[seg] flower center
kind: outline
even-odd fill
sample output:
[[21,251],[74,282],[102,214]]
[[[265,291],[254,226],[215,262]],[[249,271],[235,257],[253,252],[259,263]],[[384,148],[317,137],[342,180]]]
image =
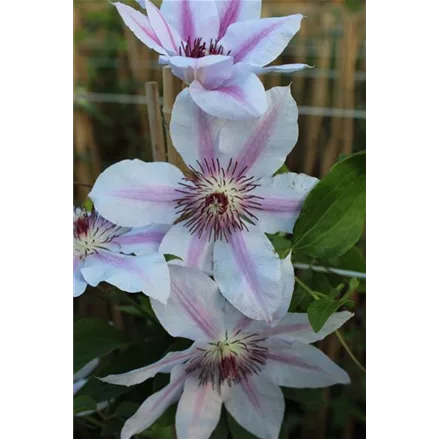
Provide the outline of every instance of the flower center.
[[268,350],[264,345],[265,338],[261,337],[257,334],[252,334],[244,336],[240,336],[239,331],[233,337],[229,338],[226,333],[225,339],[214,343],[209,343],[205,349],[199,348],[200,353],[188,362],[185,372],[195,374],[198,378],[201,387],[211,382],[213,387],[218,386],[219,389],[224,382],[231,386],[245,380],[251,375],[260,373],[265,365]]
[[199,171],[191,167],[192,175],[179,184],[184,188],[178,191],[183,195],[176,201],[179,217],[189,229],[190,233],[197,233],[200,238],[206,232],[209,240],[225,239],[227,241],[230,235],[237,230],[248,230],[246,222],[253,224],[258,220],[254,212],[262,207],[258,201],[263,198],[251,193],[258,186],[256,178],[245,176],[245,168],[240,168],[237,162],[230,161],[227,168],[223,168],[218,161],[213,160],[209,164],[206,159],[204,164],[198,163]]
[[[209,46],[200,38],[195,38],[192,43],[190,36],[186,41],[182,41],[179,50],[179,55],[188,57],[193,58],[200,58],[209,55],[224,55],[224,50],[223,46],[218,44],[218,40],[210,40]],[[225,55],[229,55],[232,51],[228,51]]]
[[113,238],[123,232],[124,228],[119,227],[106,220],[94,211],[90,213],[83,209],[77,209],[74,214],[73,228],[74,244],[74,254],[81,259],[86,258],[88,254],[96,253],[101,249],[105,249]]

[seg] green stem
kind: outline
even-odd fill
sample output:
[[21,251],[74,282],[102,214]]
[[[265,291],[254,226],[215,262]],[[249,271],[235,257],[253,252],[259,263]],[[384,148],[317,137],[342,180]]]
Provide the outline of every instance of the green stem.
[[339,340],[342,346],[344,347],[348,354],[356,365],[365,373],[366,373],[366,369],[365,368],[359,361],[352,352],[344,339],[341,334],[337,329],[335,332],[335,333]]
[[316,300],[317,300],[321,297],[324,297],[325,295],[321,293],[314,291],[311,289],[302,281],[296,276],[295,275],[295,279],[298,284],[308,293]]

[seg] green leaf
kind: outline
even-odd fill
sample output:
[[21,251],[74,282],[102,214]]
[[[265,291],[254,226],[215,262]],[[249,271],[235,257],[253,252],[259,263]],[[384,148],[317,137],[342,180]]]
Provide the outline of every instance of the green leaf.
[[[153,340],[132,345],[119,354],[107,365],[97,371],[95,375],[102,377],[112,374],[124,373],[153,363],[163,357],[169,341],[166,337],[161,339]],[[108,384],[92,377],[77,393],[91,396],[98,402],[109,401],[129,392],[133,392],[137,387],[141,388],[142,384],[130,387]],[[142,402],[148,395],[144,393],[141,397]],[[132,398],[131,402],[136,401]]]
[[126,419],[130,418],[138,409],[140,404],[129,401],[122,401],[117,407],[114,412],[114,416],[121,418]]
[[228,438],[229,426],[228,428],[227,417],[227,413],[224,407],[222,409],[221,416],[219,422],[216,427],[211,436],[210,439],[224,439]]
[[292,244],[293,250],[317,258],[329,258],[338,256],[347,252],[360,238],[364,228],[366,203],[365,199],[366,177],[366,154],[363,150],[335,164],[326,176],[312,190],[305,201],[301,212],[294,228]]
[[83,207],[86,211],[91,212],[93,209],[93,205],[94,207],[93,201],[91,199],[87,197],[83,204]]
[[290,171],[285,163],[274,173],[274,176],[279,174],[286,173],[290,172]]
[[335,300],[328,298],[322,298],[311,303],[307,310],[308,317],[311,325],[315,332],[320,331],[324,325],[331,315],[337,311],[342,305],[352,306],[353,302],[344,297],[339,300]]
[[74,415],[87,411],[96,411],[97,404],[96,403],[90,396],[84,395],[79,395],[74,397]]
[[121,312],[137,317],[145,318],[143,317],[145,317],[144,313],[134,306],[128,306],[130,305],[126,306],[120,306],[118,307]]
[[79,370],[90,361],[97,357],[101,357],[105,355],[127,343],[125,334],[113,326],[109,325],[106,321],[98,319],[88,319],[77,320],[74,324],[74,373]]
[[299,403],[305,410],[310,411],[317,410],[323,406],[327,402],[325,399],[324,394],[322,389],[304,389],[281,387],[282,391],[286,399]]
[[227,421],[230,433],[233,439],[256,439],[258,438],[246,430],[239,424],[236,421],[233,417],[233,416],[228,413],[227,414]]

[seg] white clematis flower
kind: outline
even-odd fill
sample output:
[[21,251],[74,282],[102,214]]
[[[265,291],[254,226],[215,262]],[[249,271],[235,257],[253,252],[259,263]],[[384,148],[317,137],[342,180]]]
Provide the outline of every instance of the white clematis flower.
[[74,297],[78,297],[85,291],[87,284],[97,286],[101,281],[105,281],[127,292],[141,292],[165,303],[169,295],[169,273],[167,264],[163,255],[157,252],[165,233],[169,230],[169,226],[164,224],[157,224],[135,229],[116,226],[98,214],[95,210],[91,213],[79,208],[74,211],[73,225],[74,247],[74,262],[73,266],[74,278]]
[[270,177],[283,164],[298,138],[297,107],[288,87],[276,87],[267,92],[268,110],[261,118],[242,122],[214,118],[196,107],[187,89],[178,96],[173,109],[170,129],[174,145],[192,171],[191,176],[185,177],[180,170],[168,163],[147,163],[137,160],[124,160],[106,169],[98,178],[89,196],[101,214],[112,222],[124,226],[137,227],[159,222],[171,224],[179,220],[167,233],[160,247],[160,252],[175,255],[183,259],[184,265],[200,269],[213,275],[225,297],[244,314],[253,319],[270,321],[281,303],[281,262],[265,233],[291,232],[305,198],[318,180],[303,174],[287,173]]
[[[175,265],[170,267],[171,281],[171,294],[166,306],[152,300],[152,306],[163,327],[173,336],[192,339],[196,342],[186,351],[168,353],[162,360],[148,366],[119,375],[110,375],[101,379],[108,383],[129,386],[138,384],[160,373],[171,373],[171,380],[168,385],[148,398],[125,424],[121,433],[121,439],[128,439],[152,425],[170,405],[179,400],[176,416],[177,437],[181,439],[208,439],[219,421],[222,403],[240,425],[261,439],[274,439],[278,437],[284,413],[284,398],[279,386],[303,388],[317,388],[350,383],[348,375],[322,352],[309,344],[322,339],[338,328],[353,315],[348,312],[340,312],[332,315],[318,334],[312,328],[305,313],[281,313],[273,326],[248,319],[229,304],[221,295],[215,282],[200,271]],[[285,267],[284,277],[286,282],[293,267]],[[291,296],[286,294],[283,309],[287,309]]]
[[303,16],[299,14],[275,18],[260,18],[261,0],[163,0],[160,10],[148,0],[138,0],[139,5],[146,10],[148,16],[122,3],[114,3],[124,22],[143,43],[160,54],[160,63],[169,65],[175,75],[190,85],[189,92],[196,104],[209,114],[228,119],[246,119],[260,117],[268,109],[263,85],[256,75],[268,72],[294,72],[309,67],[304,64],[294,64],[265,67],[280,55],[294,35],[298,32]]
[[[91,372],[96,368],[99,363],[99,358],[95,358],[88,363],[82,368],[74,374],[73,381],[73,396],[88,382]],[[96,410],[89,410],[78,413],[74,416],[80,417],[90,415],[96,411],[100,411],[107,407],[109,403],[108,401],[101,401],[96,406]]]

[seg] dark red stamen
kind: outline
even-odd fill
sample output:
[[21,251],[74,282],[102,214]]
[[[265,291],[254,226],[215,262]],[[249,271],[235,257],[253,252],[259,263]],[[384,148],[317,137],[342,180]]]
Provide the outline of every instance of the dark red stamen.
[[[208,50],[206,46],[206,42],[202,42],[202,38],[197,38],[192,42],[189,36],[186,42],[181,41],[181,47],[179,47],[179,55],[188,57],[193,58],[199,58],[203,57],[207,55],[224,55],[224,49],[222,45],[218,45],[218,40],[213,41],[211,38]],[[229,50],[225,55],[230,55],[231,51]]]

